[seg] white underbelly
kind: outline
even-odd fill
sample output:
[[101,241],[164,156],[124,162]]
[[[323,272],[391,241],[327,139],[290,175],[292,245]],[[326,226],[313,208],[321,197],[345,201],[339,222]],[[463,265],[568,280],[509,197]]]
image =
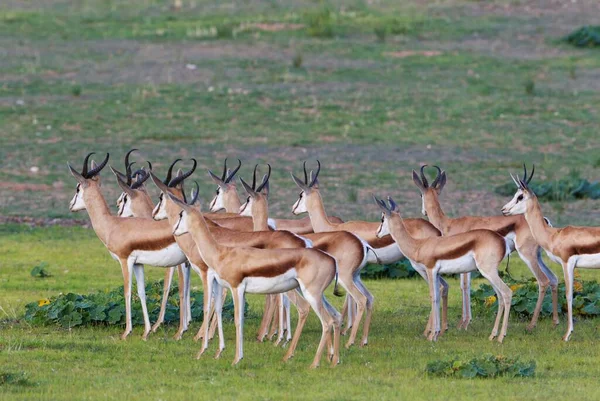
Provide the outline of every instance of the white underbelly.
[[469,272],[476,270],[477,268],[475,261],[471,252],[470,252],[456,259],[446,260],[441,260],[437,262],[439,267],[439,274],[455,274]]
[[382,264],[388,264],[396,262],[402,259],[404,256],[396,243],[393,243],[389,245],[381,248],[374,248],[377,257],[371,252],[368,252],[368,263],[377,263],[377,258],[379,259]]
[[281,275],[270,277],[246,277],[243,282],[245,285],[246,292],[251,293],[264,294],[285,292],[295,288],[298,286],[296,269],[290,269],[290,270]]
[[577,258],[575,267],[586,268],[600,268],[600,254],[584,254],[582,255],[572,256]]
[[506,235],[504,237],[506,241],[511,253],[516,249],[516,234],[513,230]]
[[160,250],[154,250],[150,251],[146,250],[136,250],[131,253],[130,258],[133,258],[135,263],[161,267],[169,267],[176,266],[186,261],[187,258],[178,245],[175,243]]

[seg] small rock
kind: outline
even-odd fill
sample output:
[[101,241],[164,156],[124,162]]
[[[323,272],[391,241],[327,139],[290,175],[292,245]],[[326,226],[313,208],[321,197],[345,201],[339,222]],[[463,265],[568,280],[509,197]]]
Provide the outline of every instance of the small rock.
[[197,69],[197,66],[194,64],[186,64],[186,68],[189,70],[193,70],[192,71]]
[[39,167],[35,166],[33,166],[30,168],[30,172],[34,173],[38,173],[39,171]]
[[20,106],[22,106],[26,103],[23,101],[25,100],[20,99],[16,100],[16,104]]

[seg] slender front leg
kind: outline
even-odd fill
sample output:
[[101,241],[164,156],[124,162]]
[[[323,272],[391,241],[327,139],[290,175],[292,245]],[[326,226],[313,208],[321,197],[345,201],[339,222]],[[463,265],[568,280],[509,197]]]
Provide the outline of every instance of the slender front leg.
[[225,347],[223,331],[222,319],[223,299],[223,294],[225,293],[218,288],[215,288],[215,299],[214,303],[215,313],[217,321],[219,341],[219,348],[214,358],[217,359],[221,356],[221,354]]
[[300,336],[304,326],[310,310],[310,305],[306,299],[295,289],[296,293],[291,291],[290,292],[289,300],[296,306],[298,313],[298,320],[296,328],[288,350],[283,360],[286,361],[293,357]]
[[199,270],[199,274],[201,278],[203,289],[203,320],[200,328],[193,340],[197,342],[200,339],[204,337],[204,334],[206,330],[206,326],[208,321],[206,313],[206,308],[209,298],[208,279],[208,275],[206,270]]
[[164,321],[164,318],[170,290],[173,275],[175,268],[171,266],[171,268],[166,269],[163,287],[163,293],[161,302],[161,306],[158,318],[154,325],[152,326],[151,331],[154,332],[159,328]]
[[236,355],[232,365],[236,365],[243,357],[243,333],[244,315],[245,293],[245,288],[242,286],[238,287],[232,287],[232,294],[234,305],[234,315],[236,330]]
[[124,292],[126,315],[126,326],[125,330],[121,336],[121,340],[125,340],[127,336],[131,333],[132,329],[131,306],[131,302],[132,270],[129,266],[127,259],[120,260],[120,261],[124,283]]
[[355,281],[361,290],[361,292],[367,297],[366,310],[365,321],[363,325],[363,335],[360,346],[366,346],[368,343],[368,336],[370,328],[371,319],[373,310],[374,298],[373,296],[364,285],[360,279],[359,275]]
[[431,341],[436,341],[440,331],[440,318],[439,314],[440,310],[439,287],[437,279],[437,273],[435,269],[426,269],[427,273],[430,291],[430,295],[432,303],[432,308],[431,312],[432,316],[432,324],[431,331],[427,339]]
[[438,277],[442,301],[441,329],[441,334],[448,330],[448,323],[447,319],[448,309],[448,289],[449,285],[439,274]]
[[180,340],[183,334],[187,329],[187,315],[186,306],[187,302],[186,297],[186,289],[187,283],[185,278],[185,274],[182,266],[177,266],[178,277],[179,309],[179,313],[180,317],[179,322],[179,327],[176,333],[173,338],[176,340]]
[[471,285],[471,273],[462,273],[460,277],[460,284],[463,304],[462,309],[462,315],[461,320],[457,328],[467,330],[468,327],[472,318],[471,307],[470,291]]
[[143,265],[137,264],[133,264],[133,269],[135,274],[138,297],[140,298],[142,309],[145,329],[142,338],[144,340],[146,340],[151,328],[146,302],[144,271]]
[[204,334],[203,339],[203,344],[201,349],[196,358],[199,358],[207,350],[209,338],[209,332],[210,312],[212,305],[212,300],[214,299],[214,295],[215,287],[217,287],[214,276],[210,271],[207,276],[207,290],[204,297],[204,301],[203,310],[204,314],[203,321]]
[[267,335],[271,321],[273,317],[274,311],[273,312],[275,294],[267,294],[265,298],[265,305],[263,315],[257,336],[257,341],[262,342]]
[[567,306],[568,310],[567,323],[567,330],[563,338],[564,341],[569,341],[570,338],[573,331],[573,310],[572,306],[573,298],[573,280],[574,274],[575,262],[571,259],[566,263],[563,262],[563,268],[565,283]]
[[184,275],[184,279],[186,284],[185,289],[185,295],[186,303],[185,301],[186,311],[186,332],[189,326],[192,321],[191,312],[191,299],[190,295],[191,289],[191,262],[186,262],[183,266]]

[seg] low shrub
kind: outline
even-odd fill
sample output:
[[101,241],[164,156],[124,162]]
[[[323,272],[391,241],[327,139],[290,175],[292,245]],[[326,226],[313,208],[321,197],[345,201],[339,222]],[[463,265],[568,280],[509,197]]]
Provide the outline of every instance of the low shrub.
[[485,355],[486,356],[476,357],[468,361],[460,360],[458,358],[447,360],[436,360],[428,363],[425,370],[427,375],[439,377],[466,378],[468,379],[479,378],[514,377],[531,377],[535,375],[536,363],[534,360],[524,362],[517,358],[507,358],[503,356]]
[[[600,315],[600,285],[595,281],[582,281],[577,273],[573,288],[574,289],[573,302],[573,315],[583,317],[594,317]],[[538,297],[538,287],[535,279],[525,280],[511,280],[505,276],[503,279],[510,287],[513,292],[511,313],[516,313],[518,317],[530,318],[533,314]],[[486,311],[497,311],[497,300],[492,287],[488,284],[481,284],[478,288],[471,293],[474,304]],[[548,290],[544,298],[541,311],[541,315],[549,317],[552,313],[552,304],[551,291]],[[558,296],[559,312],[566,313],[567,308],[565,294],[565,287],[564,283],[560,283],[558,287]]]
[[47,262],[43,262],[38,265],[34,266],[30,273],[32,277],[43,278],[50,277],[52,276],[47,269],[48,265],[48,263]]
[[565,39],[565,41],[577,47],[600,47],[600,26],[584,26],[569,34]]
[[[69,293],[30,303],[26,305],[25,320],[32,324],[41,325],[56,324],[65,328],[89,325],[121,325],[125,323],[125,304],[123,286],[111,290],[84,295]],[[151,321],[155,321],[159,313],[162,295],[163,281],[146,284],[147,305]],[[166,324],[179,322],[179,300],[178,289],[175,285],[170,291],[164,320]],[[203,293],[199,291],[191,291],[191,310],[192,318],[197,321],[203,319]],[[143,324],[143,315],[141,305],[135,291],[132,297],[132,324]],[[233,304],[231,300],[224,303],[223,314],[223,319],[233,319]]]
[[369,264],[362,269],[361,274],[362,278],[370,279],[393,278],[412,278],[418,276],[418,274],[413,268],[409,261],[404,259],[396,263],[387,265],[373,264]]

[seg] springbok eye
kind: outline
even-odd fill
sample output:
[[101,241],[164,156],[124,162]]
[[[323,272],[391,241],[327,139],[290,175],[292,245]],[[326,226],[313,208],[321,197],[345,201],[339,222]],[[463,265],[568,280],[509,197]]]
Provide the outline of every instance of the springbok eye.
[[219,195],[220,191],[220,189],[221,188],[217,187],[216,192],[217,195]]
[[383,223],[385,218],[383,217],[385,216],[382,216],[381,221]]
[[179,216],[181,219],[183,216],[183,211],[184,210],[180,211]]
[[302,191],[299,195],[300,200],[301,199],[303,195],[303,193]]
[[251,199],[251,198],[249,195],[246,202],[249,203]]
[[523,194],[520,194],[517,198],[517,200],[518,202],[523,200],[524,197]]

